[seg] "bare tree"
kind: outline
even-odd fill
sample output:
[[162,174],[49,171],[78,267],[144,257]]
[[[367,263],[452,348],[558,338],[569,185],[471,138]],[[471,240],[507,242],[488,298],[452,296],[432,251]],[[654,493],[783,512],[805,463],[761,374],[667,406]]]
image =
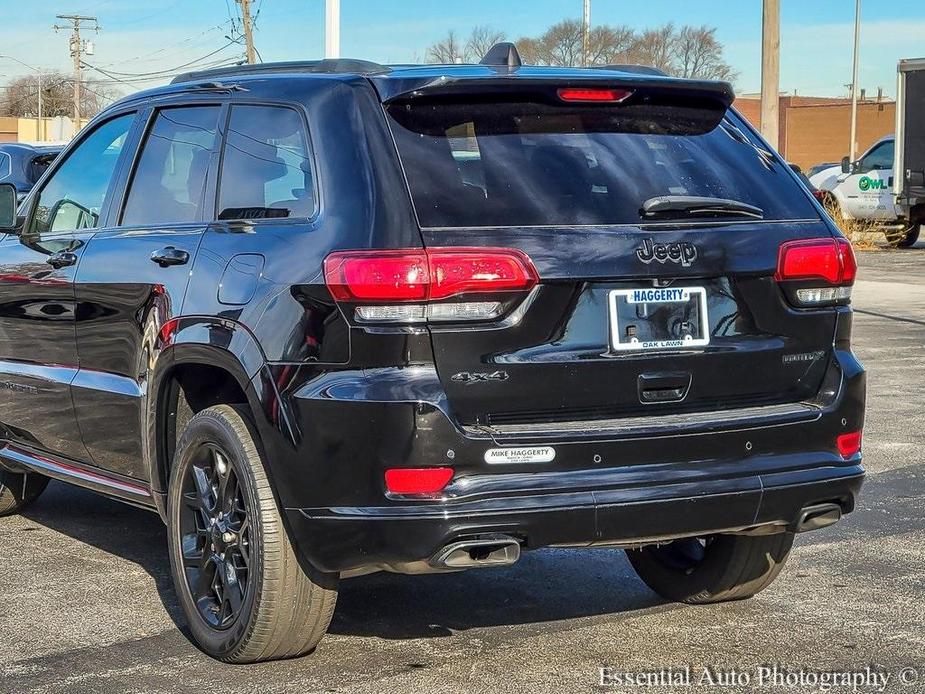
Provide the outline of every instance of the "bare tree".
[[466,50],[457,37],[454,31],[450,30],[444,39],[428,47],[427,52],[427,60],[429,63],[444,64],[452,64],[458,62],[462,62],[465,58],[464,51]]
[[505,34],[490,27],[485,25],[474,27],[465,47],[465,57],[468,61],[475,62],[479,61],[488,51],[494,45],[505,40]]
[[[0,100],[0,114],[22,117],[38,117],[38,105],[39,81],[38,75],[28,75],[14,79],[8,83]],[[48,117],[73,115],[73,77],[59,72],[43,73],[41,83],[42,89],[43,115]],[[80,110],[82,117],[91,117],[119,96],[118,92],[107,85],[83,81],[82,85]]]
[[541,56],[544,52],[543,48],[540,44],[540,39],[529,37],[521,37],[514,42],[524,64],[535,65],[548,64],[541,61]]
[[651,66],[672,74],[672,60],[676,36],[675,28],[671,22],[661,27],[646,30],[637,38],[629,52],[632,62]]
[[[671,23],[648,29],[640,33],[625,25],[600,25],[593,27],[589,35],[588,56],[584,55],[581,21],[568,19],[551,26],[541,36],[520,38],[516,43],[524,63],[537,65],[580,66],[586,58],[590,66],[626,63],[635,63],[652,66],[674,75],[707,79],[733,80],[737,75],[724,59],[722,46],[716,37],[716,29],[706,26],[684,26],[678,29]],[[445,39],[427,49],[429,62],[453,63],[459,60],[478,61],[493,44],[505,39],[503,34],[484,26],[475,28],[464,47],[452,31]]]
[[604,65],[628,62],[631,52],[636,40],[635,32],[628,26],[610,26],[605,25],[593,27],[589,34],[589,46],[588,65]]
[[735,74],[731,67],[723,59],[723,53],[721,45],[715,36],[716,29],[705,26],[696,27],[685,26],[678,33],[673,46],[674,72],[683,77],[730,80],[734,79]]

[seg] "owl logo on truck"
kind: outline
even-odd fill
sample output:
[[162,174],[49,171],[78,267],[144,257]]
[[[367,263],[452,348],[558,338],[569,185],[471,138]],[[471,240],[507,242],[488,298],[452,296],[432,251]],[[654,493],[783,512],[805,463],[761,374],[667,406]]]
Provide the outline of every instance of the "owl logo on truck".
[[863,192],[871,190],[882,190],[887,188],[886,181],[882,179],[873,179],[867,176],[861,176],[858,182],[859,189]]

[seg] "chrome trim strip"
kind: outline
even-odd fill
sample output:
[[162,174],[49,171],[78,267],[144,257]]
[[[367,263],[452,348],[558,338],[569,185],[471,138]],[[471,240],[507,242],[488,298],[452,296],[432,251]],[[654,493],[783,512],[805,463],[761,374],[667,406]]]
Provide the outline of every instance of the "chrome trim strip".
[[822,411],[818,406],[801,403],[794,403],[701,412],[588,420],[583,420],[541,423],[479,425],[463,426],[466,435],[475,437],[538,436],[543,437],[574,433],[597,436],[611,434],[620,436],[656,433],[667,430],[677,434],[686,429],[694,430],[707,426],[712,432],[740,426],[753,427],[777,423],[781,424],[814,420],[820,418]]
[[73,465],[57,462],[45,457],[30,453],[7,444],[0,451],[0,456],[4,457],[26,467],[48,472],[63,477],[81,480],[88,483],[101,485],[119,491],[141,497],[150,498],[151,494],[149,490],[141,486],[121,481],[100,473],[95,472]]

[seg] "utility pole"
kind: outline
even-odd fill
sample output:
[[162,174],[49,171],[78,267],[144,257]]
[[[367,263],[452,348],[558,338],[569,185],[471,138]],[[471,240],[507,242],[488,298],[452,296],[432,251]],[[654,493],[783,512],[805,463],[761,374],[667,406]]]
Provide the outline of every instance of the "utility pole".
[[236,0],[241,6],[242,21],[246,45],[246,59],[248,64],[254,64],[256,61],[253,37],[253,33],[252,20],[250,14],[250,0]]
[[774,149],[779,148],[779,79],[780,57],[780,0],[763,0],[762,37],[761,100],[761,133]]
[[582,66],[587,67],[589,63],[590,45],[590,24],[591,0],[584,0],[582,31]]
[[57,15],[55,18],[70,22],[70,26],[54,24],[55,31],[70,28],[71,34],[69,42],[70,54],[74,62],[74,83],[73,87],[74,111],[74,124],[75,132],[80,129],[81,73],[81,56],[87,45],[80,39],[81,22],[93,22],[93,29],[98,33],[100,29],[96,17],[73,14],[68,15]]
[[340,0],[325,0],[325,58],[340,58]]
[[861,4],[861,0],[856,0],[853,62],[851,92],[851,120],[849,158],[852,163],[856,158],[857,118],[857,105],[859,54],[860,30]]

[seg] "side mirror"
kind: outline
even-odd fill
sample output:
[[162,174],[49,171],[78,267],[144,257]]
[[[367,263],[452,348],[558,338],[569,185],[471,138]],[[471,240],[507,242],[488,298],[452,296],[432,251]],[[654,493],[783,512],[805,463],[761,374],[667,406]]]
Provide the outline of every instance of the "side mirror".
[[14,231],[17,225],[17,192],[13,184],[0,184],[0,233],[6,233]]
[[852,172],[852,165],[849,156],[844,156],[841,161],[841,169],[842,173],[849,174]]

